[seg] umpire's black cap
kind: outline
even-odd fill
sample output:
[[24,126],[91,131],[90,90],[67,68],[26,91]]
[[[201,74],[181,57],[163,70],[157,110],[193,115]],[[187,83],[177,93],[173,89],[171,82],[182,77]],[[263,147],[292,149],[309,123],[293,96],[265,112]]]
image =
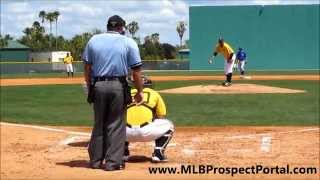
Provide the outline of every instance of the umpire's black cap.
[[125,26],[126,24],[126,23],[120,16],[116,15],[113,16],[112,16],[108,19],[108,23],[107,26],[110,27],[114,27]]

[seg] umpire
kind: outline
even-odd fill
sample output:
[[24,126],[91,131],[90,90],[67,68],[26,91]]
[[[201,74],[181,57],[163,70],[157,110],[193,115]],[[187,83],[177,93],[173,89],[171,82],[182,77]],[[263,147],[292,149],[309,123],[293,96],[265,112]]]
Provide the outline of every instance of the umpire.
[[[94,114],[94,125],[88,149],[90,160],[90,166],[95,169],[99,168],[103,168],[107,171],[111,171],[124,169],[123,157],[126,137],[126,123],[125,118],[127,100],[131,100],[131,97],[127,95],[128,89],[128,85],[126,79],[128,72],[128,68],[132,69],[133,78],[135,82],[135,86],[139,91],[134,97],[135,103],[140,104],[143,102],[143,97],[141,77],[141,67],[142,65],[138,47],[135,41],[123,35],[125,31],[125,22],[119,15],[114,15],[108,19],[107,28],[107,33],[95,35],[90,39],[86,46],[82,56],[85,66],[85,78],[89,91],[90,97],[88,97],[88,103],[93,102]],[[103,163],[105,159],[105,167]]]

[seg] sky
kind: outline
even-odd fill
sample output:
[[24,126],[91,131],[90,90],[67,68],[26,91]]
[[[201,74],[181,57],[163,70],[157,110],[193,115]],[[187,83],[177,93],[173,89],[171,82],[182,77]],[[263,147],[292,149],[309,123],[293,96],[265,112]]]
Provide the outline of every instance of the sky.
[[[90,32],[94,29],[99,29],[106,32],[106,24],[108,17],[116,14],[121,16],[128,23],[135,21],[139,23],[139,31],[135,34],[142,39],[146,36],[155,33],[160,33],[160,42],[173,44],[175,45],[179,44],[179,38],[176,29],[177,21],[185,21],[189,26],[189,6],[213,6],[236,5],[255,5],[284,4],[319,4],[319,0],[116,0],[27,0],[0,0],[1,35],[9,34],[16,39],[20,38],[23,34],[23,29],[31,26],[34,21],[41,21],[38,15],[41,10],[48,12],[57,10],[61,14],[58,19],[58,35],[61,35],[68,39],[72,38],[75,34],[80,34],[84,32]],[[189,39],[189,31],[186,30],[183,40]],[[49,23],[44,23],[46,31],[49,32]],[[55,27],[53,23],[53,31],[55,34]]]

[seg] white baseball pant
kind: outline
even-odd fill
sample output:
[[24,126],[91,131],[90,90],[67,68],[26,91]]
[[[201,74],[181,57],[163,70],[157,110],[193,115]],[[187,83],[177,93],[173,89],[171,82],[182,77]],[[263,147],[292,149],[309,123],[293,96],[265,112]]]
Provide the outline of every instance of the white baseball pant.
[[245,71],[244,66],[245,68],[245,61],[243,60],[244,61],[239,61],[238,66],[239,71],[241,72]]
[[174,126],[172,122],[167,119],[156,119],[149,124],[143,127],[131,127],[131,128],[127,126],[126,129],[127,142],[144,142],[153,141],[161,137],[169,130],[175,131],[174,130]]
[[225,60],[224,69],[224,71],[225,75],[226,75],[233,72],[233,67],[235,62],[236,56],[234,53],[231,59],[231,62],[230,63]]
[[73,72],[73,68],[72,64],[66,64],[67,73],[68,72]]

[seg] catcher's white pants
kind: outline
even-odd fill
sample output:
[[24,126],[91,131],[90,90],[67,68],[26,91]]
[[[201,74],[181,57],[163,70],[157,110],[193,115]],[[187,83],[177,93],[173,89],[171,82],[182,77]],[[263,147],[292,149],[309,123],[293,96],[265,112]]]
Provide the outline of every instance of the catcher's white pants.
[[231,61],[229,64],[226,59],[225,61],[224,68],[224,71],[226,75],[233,72],[233,67],[235,62],[236,56],[234,53],[231,59]]
[[238,66],[238,68],[240,72],[245,71],[245,60],[241,61],[239,61]]
[[73,68],[72,64],[66,64],[67,73],[68,72],[73,72]]
[[174,131],[174,126],[172,122],[166,119],[155,119],[154,121],[147,125],[141,128],[139,127],[133,127],[129,128],[127,125],[126,129],[126,133],[127,141],[130,142],[144,142],[153,141],[164,135],[168,130],[170,130]]

